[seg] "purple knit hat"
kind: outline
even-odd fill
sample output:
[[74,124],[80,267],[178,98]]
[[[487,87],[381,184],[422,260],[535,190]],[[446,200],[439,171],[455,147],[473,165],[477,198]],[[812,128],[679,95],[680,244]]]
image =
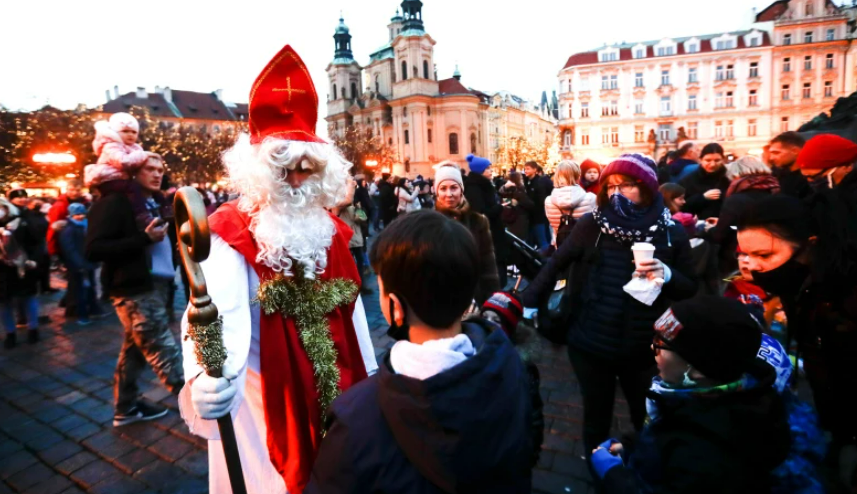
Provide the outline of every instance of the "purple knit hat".
[[632,154],[624,154],[619,157],[608,165],[601,174],[600,179],[600,184],[606,184],[606,180],[609,175],[616,174],[626,175],[638,180],[651,191],[654,196],[658,193],[659,184],[656,172],[656,163],[650,158],[642,154],[634,153]]

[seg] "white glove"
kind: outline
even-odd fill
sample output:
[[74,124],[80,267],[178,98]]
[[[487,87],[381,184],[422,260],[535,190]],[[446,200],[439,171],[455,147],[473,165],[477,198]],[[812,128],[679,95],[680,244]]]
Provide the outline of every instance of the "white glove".
[[[219,418],[227,414],[230,410],[237,391],[237,386],[231,380],[224,377],[218,378],[214,378],[204,373],[195,378],[191,386],[191,398],[194,410],[199,417],[210,420]],[[233,379],[238,376],[227,376]]]
[[523,311],[523,317],[526,319],[532,319],[536,317],[538,312],[538,308],[527,308],[525,307]]

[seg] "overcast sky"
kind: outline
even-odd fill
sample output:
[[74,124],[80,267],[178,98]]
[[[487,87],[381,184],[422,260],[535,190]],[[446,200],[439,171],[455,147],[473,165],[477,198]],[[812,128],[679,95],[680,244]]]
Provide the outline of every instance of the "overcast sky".
[[[334,45],[332,37],[341,9],[351,32],[355,59],[365,65],[369,54],[389,40],[386,26],[399,4],[396,0],[334,0],[218,2],[191,0],[110,1],[98,0],[3,0],[0,4],[0,46],[4,47],[0,62],[0,104],[11,109],[35,110],[47,103],[67,110],[81,103],[91,107],[105,102],[105,90],[117,84],[122,94],[144,85],[151,91],[155,85],[204,92],[223,89],[224,100],[246,102],[251,84],[263,67],[284,44],[291,44],[307,64],[317,87],[320,103],[319,132],[325,136],[326,65],[333,59]],[[553,90],[557,84],[556,75],[571,54],[614,42],[635,41],[737,30],[750,27],[753,7],[761,9],[774,0],[720,0],[714,3],[697,0],[528,0],[520,1],[424,0],[423,15],[426,31],[436,40],[435,55],[439,78],[451,77],[457,61],[464,85],[488,92],[504,89],[537,102],[542,90]]]

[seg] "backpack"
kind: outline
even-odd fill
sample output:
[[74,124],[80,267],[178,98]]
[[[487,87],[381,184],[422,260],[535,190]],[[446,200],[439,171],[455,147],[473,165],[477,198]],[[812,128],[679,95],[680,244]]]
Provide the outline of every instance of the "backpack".
[[559,225],[556,232],[556,247],[559,248],[560,246],[570,234],[574,227],[577,221],[571,213],[562,212]]

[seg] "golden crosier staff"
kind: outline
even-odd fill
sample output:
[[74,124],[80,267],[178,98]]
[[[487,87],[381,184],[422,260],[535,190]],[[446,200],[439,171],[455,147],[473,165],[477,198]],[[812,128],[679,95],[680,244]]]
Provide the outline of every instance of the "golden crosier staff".
[[[188,327],[187,336],[194,341],[197,361],[209,376],[216,378],[222,377],[222,366],[226,359],[227,353],[223,343],[222,322],[215,305],[208,294],[204,275],[200,265],[210,254],[210,230],[203,201],[199,193],[193,187],[183,187],[175,194],[174,207],[181,259],[190,285],[190,305],[188,311]],[[233,494],[246,494],[246,488],[241,467],[241,463],[231,416],[227,413],[217,421]]]

